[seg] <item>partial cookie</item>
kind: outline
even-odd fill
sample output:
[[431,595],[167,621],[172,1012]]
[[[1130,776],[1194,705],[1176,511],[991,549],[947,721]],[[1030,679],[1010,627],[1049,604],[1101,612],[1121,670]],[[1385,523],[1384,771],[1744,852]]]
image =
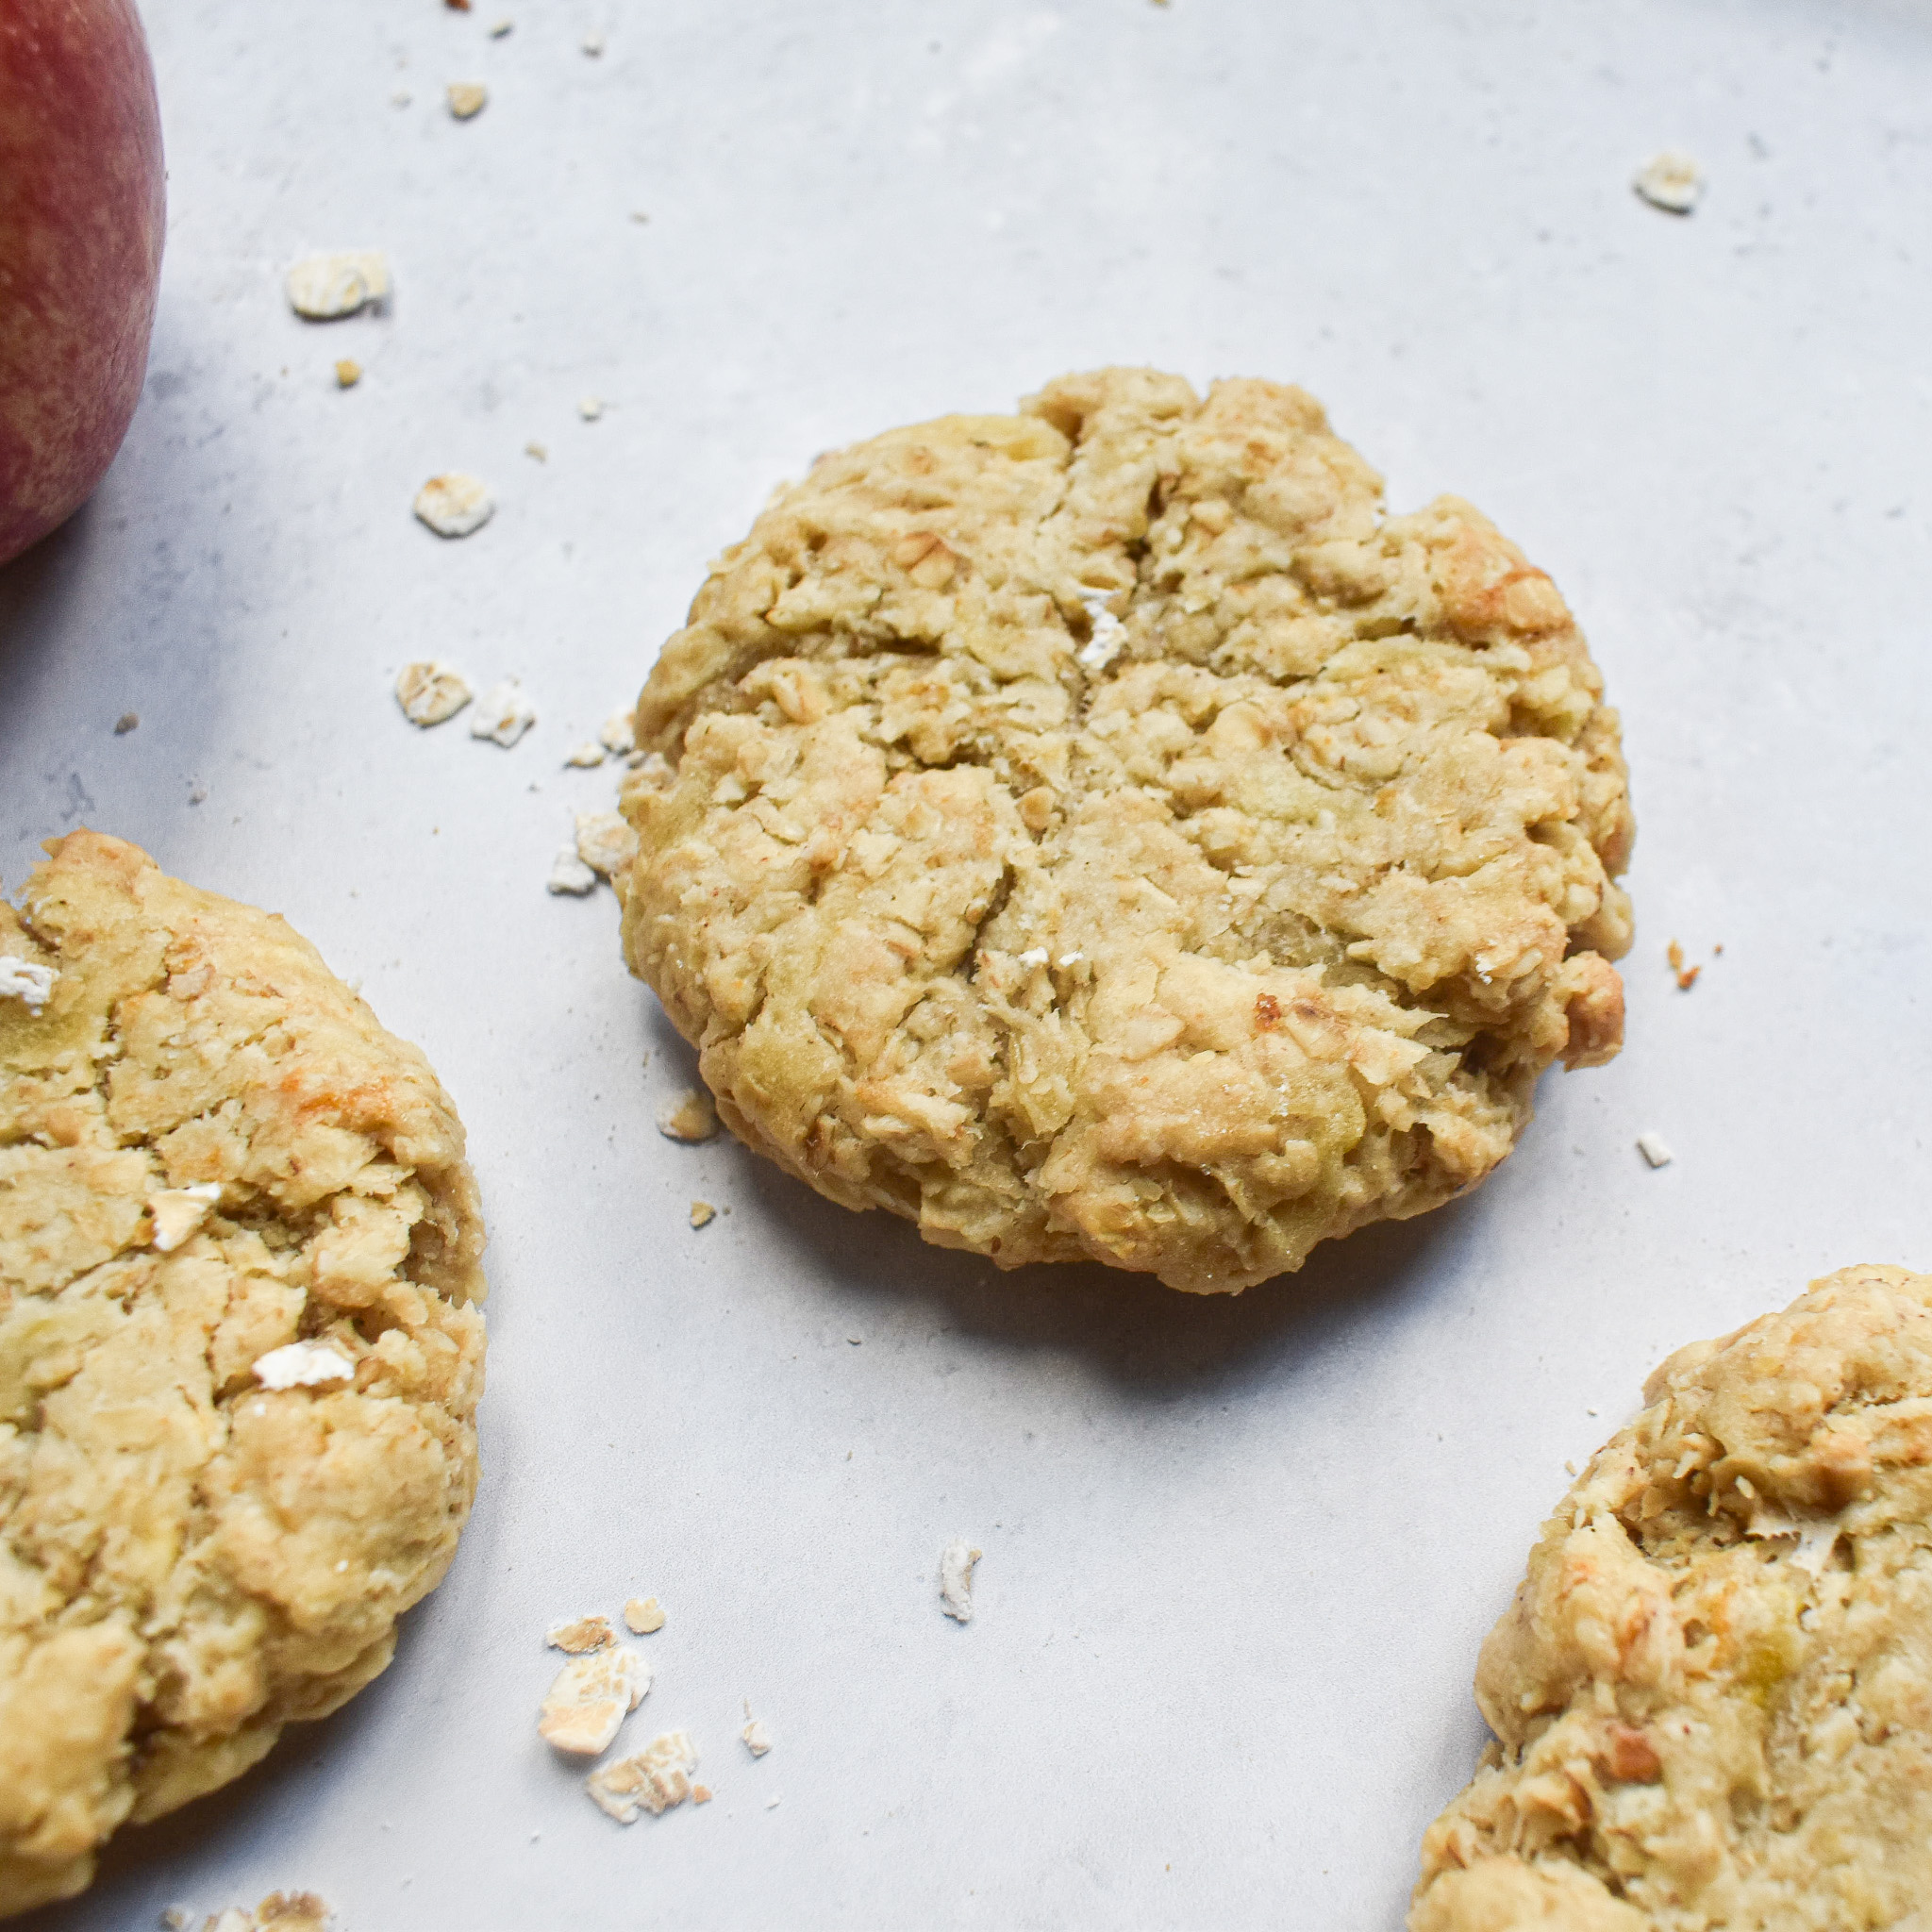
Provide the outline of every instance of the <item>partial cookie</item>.
[[1644,1410],[1601,1450],[1544,1529],[1514,1604],[1485,1643],[1475,1683],[1479,1705],[1496,1735],[1474,1781],[1425,1835],[1412,1932],[1493,1932],[1531,1924],[1577,1932],[1829,1932],[1905,1924],[1932,1894],[1932,1276],[1862,1265],[1819,1280],[1786,1310],[1671,1357],[1649,1380]]
[[1218,382],[1204,402],[1179,377],[1117,369],[1058,380],[1013,417],[946,417],[821,458],[721,559],[643,687],[625,808],[641,843],[623,888],[626,956],[689,1039],[732,1130],[838,1202],[904,1214],[931,1241],[1017,1264],[1090,1257],[1197,1291],[1238,1290],[1301,1264],[1315,1243],[1377,1219],[1418,1214],[1475,1184],[1511,1150],[1549,1062],[1599,1064],[1620,1045],[1628,902],[1616,884],[1633,836],[1615,712],[1557,588],[1473,508],[1454,498],[1385,519],[1377,479],[1303,391],[1254,380]]
[[236,1777],[267,1752],[286,1722],[327,1715],[386,1666],[400,1614],[435,1586],[449,1563],[476,1483],[475,1412],[483,1375],[483,1229],[458,1118],[420,1051],[390,1035],[281,919],[172,880],[132,844],[83,831],[51,843],[17,913],[0,902],[0,950],[54,974],[42,1010],[0,997],[0,1915],[83,1890],[99,1843],[124,1821],[152,1819]]

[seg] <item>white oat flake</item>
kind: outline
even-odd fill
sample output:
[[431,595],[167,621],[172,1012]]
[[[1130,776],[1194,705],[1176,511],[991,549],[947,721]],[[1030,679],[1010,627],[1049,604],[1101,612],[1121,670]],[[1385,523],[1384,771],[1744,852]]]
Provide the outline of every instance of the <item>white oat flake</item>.
[[954,1540],[943,1548],[940,1558],[939,1586],[943,1612],[962,1624],[972,1620],[973,1610],[971,1596],[974,1568],[984,1553],[963,1538]]
[[0,998],[19,999],[31,1014],[37,1016],[42,1012],[59,976],[58,969],[30,961],[14,955],[0,955]]
[[1674,1153],[1660,1134],[1652,1129],[1638,1136],[1636,1144],[1643,1158],[1654,1171],[1673,1161]]
[[158,1191],[148,1197],[147,1206],[155,1226],[150,1244],[162,1253],[172,1252],[195,1233],[221,1194],[221,1183],[207,1182],[181,1189]]
[[266,1353],[255,1360],[252,1370],[259,1385],[274,1391],[354,1379],[355,1363],[339,1348],[328,1342],[300,1340]]
[[1632,183],[1635,192],[1648,204],[1669,213],[1687,215],[1692,211],[1703,192],[1703,178],[1695,159],[1680,151],[1666,150],[1653,157],[1637,173]]
[[742,1704],[747,1721],[741,1732],[741,1740],[755,1758],[764,1757],[773,1747],[773,1740],[763,1721],[753,1717],[747,1697]]
[[289,303],[299,315],[311,320],[334,320],[353,315],[365,307],[385,301],[391,290],[386,256],[380,250],[348,250],[313,254],[295,262],[287,273],[285,284]]
[[441,659],[413,661],[404,666],[396,680],[395,694],[406,718],[420,727],[427,728],[446,721],[471,702],[473,693],[467,682],[452,665]]
[[468,473],[449,472],[432,477],[419,490],[412,506],[418,519],[440,536],[452,539],[469,536],[484,525],[493,513],[494,503],[485,483]]
[[514,678],[502,680],[477,700],[469,726],[472,738],[491,741],[506,748],[513,747],[537,720],[536,708]]
[[690,1143],[707,1141],[718,1132],[720,1123],[708,1095],[695,1089],[686,1089],[672,1097],[658,1113],[658,1130],[668,1138]]
[[558,850],[546,881],[546,890],[552,894],[582,897],[595,891],[598,881],[598,874],[581,859],[575,845],[567,845]]
[[594,768],[602,764],[606,756],[604,748],[595,741],[586,741],[574,749],[566,758],[565,764],[568,768],[588,769]]
[[637,1707],[651,1687],[652,1671],[641,1654],[625,1645],[614,1644],[572,1659],[559,1671],[542,1703],[539,1724],[540,1734],[558,1750],[574,1755],[597,1756],[613,1740],[626,1714]]

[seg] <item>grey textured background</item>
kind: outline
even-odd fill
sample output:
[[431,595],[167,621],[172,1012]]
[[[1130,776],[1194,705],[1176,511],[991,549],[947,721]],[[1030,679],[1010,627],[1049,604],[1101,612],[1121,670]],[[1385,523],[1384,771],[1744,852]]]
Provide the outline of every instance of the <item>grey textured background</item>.
[[[1928,446],[1932,446],[1932,12],[1851,0],[480,0],[467,16],[426,0],[149,0],[172,165],[170,242],[146,401],[96,503],[0,578],[0,871],[17,887],[40,840],[82,821],[137,840],[187,878],[284,911],[435,1062],[464,1112],[493,1231],[484,1490],[458,1559],[378,1684],[230,1791],[116,1844],[94,1892],[34,1927],[143,1926],[173,1898],[210,1909],[291,1884],[322,1890],[347,1928],[1260,1925],[1393,1932],[1424,1825],[1468,1773],[1482,1735],[1467,1682],[1541,1516],[1666,1349],[1785,1302],[1811,1274],[1861,1257],[1927,1264]],[[1304,381],[1409,507],[1446,488],[1480,502],[1566,590],[1624,711],[1640,823],[1627,1052],[1608,1071],[1552,1078],[1524,1150],[1468,1203],[1324,1249],[1300,1277],[1211,1303],[1090,1269],[1008,1276],[823,1203],[727,1143],[675,1147],[650,1123],[690,1062],[616,956],[614,902],[544,895],[568,810],[615,788],[559,760],[635,688],[718,548],[821,447],[950,408],[999,408],[1059,370],[1117,359]],[[719,1800],[621,1832],[534,1736],[548,1622],[644,1590],[666,1603],[655,1689],[625,1737],[690,1726]],[[525,682],[541,722],[514,752],[407,726],[388,691],[398,663],[427,653]],[[278,275],[303,251],[357,244],[389,250],[398,289],[389,313],[318,328],[287,312]],[[416,485],[445,466],[482,473],[501,508],[479,536],[440,544],[408,515]],[[1709,193],[1689,221],[1638,203],[1633,167],[1673,142],[1702,159]],[[937,1614],[937,1550],[962,1530],[987,1551],[969,1629]],[[449,79],[487,80],[489,108],[459,126],[441,104]],[[779,1742],[754,1765],[735,1738],[747,1693]],[[1713,964],[1685,996],[1662,967],[1671,937]],[[1632,1141],[1655,1126],[1679,1158],[1651,1174]],[[684,1225],[694,1194],[733,1209],[701,1235]]]

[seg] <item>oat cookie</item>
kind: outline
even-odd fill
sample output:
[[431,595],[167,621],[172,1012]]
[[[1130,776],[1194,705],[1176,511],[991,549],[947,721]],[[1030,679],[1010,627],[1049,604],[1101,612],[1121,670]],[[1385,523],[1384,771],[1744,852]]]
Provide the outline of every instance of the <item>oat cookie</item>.
[[1628,901],[1615,883],[1632,840],[1616,718],[1562,597],[1474,508],[1454,499],[1385,519],[1378,480],[1303,391],[1256,380],[1217,382],[1203,402],[1179,377],[1121,368],[1058,379],[1012,417],[946,417],[821,458],[720,560],[642,689],[625,808],[641,842],[624,887],[625,952],[689,1039],[732,1130],[835,1200],[912,1218],[927,1239],[1013,1264],[1090,1257],[1197,1291],[1238,1290],[1299,1265],[1319,1240],[1435,1206],[1478,1181],[1510,1151],[1548,1063],[1598,1064],[1620,1045]]
[[1497,1932],[1535,1925],[1559,1932],[1835,1932],[1905,1925],[1932,1895],[1932,1276],[1868,1264],[1819,1280],[1786,1310],[1671,1357],[1646,1385],[1647,1407],[1600,1451],[1544,1529],[1514,1603],[1483,1647],[1476,1698],[1496,1735],[1474,1781],[1426,1833],[1412,1932]]
[[386,1666],[399,1615],[434,1587],[449,1563],[475,1486],[474,1411],[483,1378],[482,1227],[458,1119],[420,1051],[390,1035],[281,919],[174,881],[134,846],[83,830],[52,843],[18,913],[0,902],[0,950],[57,970],[43,1011],[0,1000],[0,1915],[83,1890],[99,1843],[124,1821],[153,1819],[234,1778],[267,1752],[286,1722],[329,1713]]

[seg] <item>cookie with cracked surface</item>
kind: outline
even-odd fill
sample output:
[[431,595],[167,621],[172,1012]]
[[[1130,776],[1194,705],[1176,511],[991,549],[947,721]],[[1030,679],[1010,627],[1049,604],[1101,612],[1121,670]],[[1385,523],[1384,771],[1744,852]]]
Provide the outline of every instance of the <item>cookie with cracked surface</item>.
[[1932,1276],[1868,1264],[1818,1280],[1787,1309],[1671,1357],[1649,1380],[1644,1409],[1600,1451],[1544,1529],[1514,1603],[1484,1645],[1475,1686],[1495,1737],[1474,1779],[1425,1835],[1411,1932],[1493,1932],[1536,1925],[1560,1932],[1834,1932],[1910,1924],[1932,1892]]
[[124,1821],[152,1819],[234,1778],[265,1754],[287,1721],[326,1715],[387,1665],[399,1615],[436,1585],[450,1561],[476,1481],[475,1408],[483,1378],[482,1226],[459,1120],[421,1052],[392,1036],[282,920],[170,879],[136,846],[82,830],[51,843],[18,912],[0,902],[0,951],[53,974],[44,1002],[0,998],[0,1915],[75,1893],[91,1881],[96,1847]]
[[1549,1063],[1597,1064],[1620,1045],[1629,815],[1615,712],[1557,588],[1471,506],[1446,497],[1412,516],[1385,517],[1378,479],[1298,389],[1224,380],[1202,399],[1179,377],[1120,368],[1058,379],[1010,417],[944,417],[821,458],[720,560],[642,688],[625,808],[641,845],[622,886],[625,955],[692,1041],[724,1118],[740,1137],[839,1202],[901,1213],[930,1239],[1008,1265],[1089,1257],[1196,1291],[1236,1291],[1299,1265],[1316,1242],[1378,1219],[1421,1213],[1476,1183],[1510,1151]]

